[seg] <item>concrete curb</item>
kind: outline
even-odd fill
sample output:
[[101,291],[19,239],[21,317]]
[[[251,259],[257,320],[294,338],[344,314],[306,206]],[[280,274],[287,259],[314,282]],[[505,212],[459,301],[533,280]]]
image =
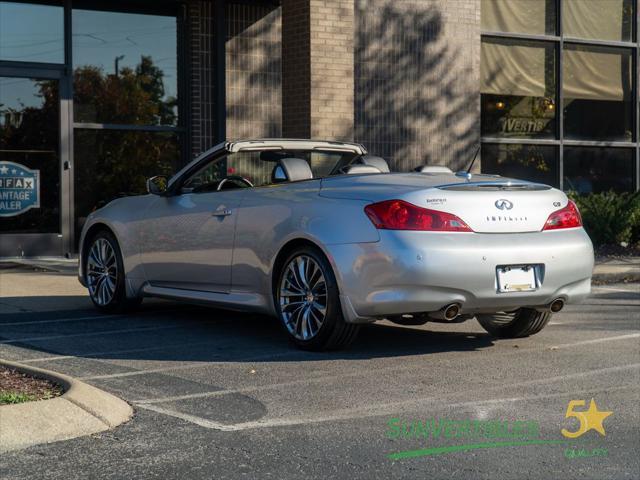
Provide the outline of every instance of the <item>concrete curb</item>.
[[0,359],[0,365],[37,377],[49,380],[63,386],[66,391],[62,396],[47,400],[0,406],[0,453],[40,444],[69,439],[109,430],[129,420],[133,414],[133,409],[129,404],[109,393],[62,374]]

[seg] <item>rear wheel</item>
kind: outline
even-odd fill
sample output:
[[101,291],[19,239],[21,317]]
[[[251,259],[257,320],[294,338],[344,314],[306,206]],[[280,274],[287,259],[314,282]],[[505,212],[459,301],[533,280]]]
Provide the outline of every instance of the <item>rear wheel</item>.
[[141,298],[130,299],[126,297],[124,264],[119,246],[115,237],[112,233],[105,230],[97,233],[90,241],[85,260],[85,280],[91,300],[98,309],[107,312],[121,312],[135,307],[141,303]]
[[529,336],[540,332],[548,323],[552,315],[550,312],[541,312],[534,309],[522,308],[512,312],[500,312],[493,314],[477,314],[476,317],[478,321],[487,332],[496,337],[503,338],[517,338]]
[[338,287],[331,266],[323,254],[315,248],[302,247],[295,250],[287,257],[279,274],[274,294],[277,312],[282,324],[290,339],[300,348],[314,351],[342,349],[348,346],[355,338],[359,329],[359,325],[345,323],[340,304]]

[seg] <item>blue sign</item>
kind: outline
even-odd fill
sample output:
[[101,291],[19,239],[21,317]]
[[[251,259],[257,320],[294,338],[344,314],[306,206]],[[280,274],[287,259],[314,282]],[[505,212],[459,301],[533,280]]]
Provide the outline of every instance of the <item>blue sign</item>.
[[40,185],[39,170],[31,170],[22,165],[16,163],[5,161],[0,161],[0,217],[9,217],[19,215],[31,209],[40,207]]

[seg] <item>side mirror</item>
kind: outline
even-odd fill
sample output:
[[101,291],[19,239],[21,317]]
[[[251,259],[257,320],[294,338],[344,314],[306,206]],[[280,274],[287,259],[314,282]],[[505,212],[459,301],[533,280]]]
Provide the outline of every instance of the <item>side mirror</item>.
[[168,177],[161,175],[155,176],[147,179],[146,185],[148,193],[162,196],[167,192],[168,184]]

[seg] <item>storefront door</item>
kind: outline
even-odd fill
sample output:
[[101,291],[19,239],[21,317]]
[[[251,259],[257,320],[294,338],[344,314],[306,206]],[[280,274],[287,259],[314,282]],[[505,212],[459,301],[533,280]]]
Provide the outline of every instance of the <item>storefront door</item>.
[[62,150],[61,121],[62,116],[61,87],[62,71],[57,69],[12,69],[0,67],[0,257],[60,256],[69,251],[69,174],[69,161],[63,157],[66,152]]

